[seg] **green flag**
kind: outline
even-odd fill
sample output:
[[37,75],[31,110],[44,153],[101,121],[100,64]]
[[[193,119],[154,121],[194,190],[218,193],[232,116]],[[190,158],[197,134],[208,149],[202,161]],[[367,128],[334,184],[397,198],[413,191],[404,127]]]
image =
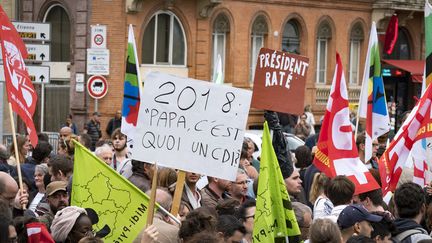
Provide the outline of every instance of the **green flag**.
[[104,238],[105,242],[132,242],[138,235],[146,223],[147,217],[147,209],[149,201],[148,196],[137,188],[126,179],[120,175],[79,143],[74,141],[75,145],[74,166],[71,205],[87,208],[92,208],[98,214],[99,222],[93,227],[96,232],[100,230],[104,227],[109,227],[111,232]]
[[267,123],[265,121],[262,142],[262,148],[258,186],[256,206],[256,211],[254,221],[253,238],[254,242],[262,242],[266,243],[275,242],[285,242],[286,236],[290,237],[299,236],[301,233],[296,220],[294,212],[292,208],[290,199],[287,191],[285,185],[276,155],[273,148]]
[[426,87],[432,82],[432,30],[431,32],[432,24],[432,7],[429,3],[429,0],[425,0],[425,7],[424,11],[425,17],[425,41],[426,51],[425,55],[426,59],[425,69]]

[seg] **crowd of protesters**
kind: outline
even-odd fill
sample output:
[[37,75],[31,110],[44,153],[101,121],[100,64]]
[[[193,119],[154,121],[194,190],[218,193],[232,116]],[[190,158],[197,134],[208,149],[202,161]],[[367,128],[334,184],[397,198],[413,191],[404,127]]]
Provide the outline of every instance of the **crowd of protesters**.
[[[153,165],[131,159],[126,136],[119,131],[119,111],[105,130],[110,133],[109,139],[102,139],[98,113],[94,113],[90,121],[85,125],[84,132],[78,135],[70,116],[67,124],[59,130],[60,137],[55,152],[44,134],[39,134],[39,143],[32,149],[26,136],[16,136],[19,154],[16,159],[13,145],[8,149],[0,144],[0,242],[29,242],[28,225],[37,222],[42,223],[55,242],[102,242],[107,233],[102,229],[95,233],[93,226],[98,219],[96,214],[92,209],[70,206],[71,186],[73,175],[74,139],[80,142],[113,169],[145,193],[149,193],[154,175]],[[355,184],[343,175],[330,178],[319,172],[312,162],[316,149],[315,145],[317,134],[310,127],[310,110],[307,106],[304,113],[288,130],[301,133],[307,144],[297,148],[293,154],[286,147],[286,142],[277,135],[288,128],[281,123],[276,113],[266,112],[265,117],[274,133],[273,144],[301,234],[295,242],[325,243],[329,242],[432,242],[432,187],[422,188],[410,181],[410,173],[405,173],[390,201],[384,201],[381,189],[355,195]],[[236,180],[232,181],[187,172],[178,217],[181,221],[180,226],[160,210],[155,213],[152,225],[144,228],[134,242],[254,242],[253,232],[260,159],[253,157],[256,147],[252,140],[244,138]],[[156,202],[169,211],[172,205],[178,172],[173,169],[160,167],[158,171]],[[356,140],[360,159],[368,168],[379,184],[380,178],[377,166],[380,144],[374,140],[373,159],[364,162],[365,133],[360,133]],[[19,190],[18,175],[16,168],[18,160],[21,166],[23,190]]]

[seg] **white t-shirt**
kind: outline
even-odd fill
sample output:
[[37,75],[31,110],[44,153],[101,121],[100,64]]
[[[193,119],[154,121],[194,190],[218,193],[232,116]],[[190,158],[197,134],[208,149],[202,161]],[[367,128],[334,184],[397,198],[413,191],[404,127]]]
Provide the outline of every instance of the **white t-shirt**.
[[344,208],[348,206],[348,204],[346,205],[339,205],[333,208],[333,209],[330,215],[324,218],[328,218],[330,219],[334,222],[337,223],[337,220],[341,212],[342,212]]
[[316,200],[314,204],[313,213],[313,219],[323,218],[328,216],[331,215],[333,208],[334,207],[332,202],[326,197],[321,195]]

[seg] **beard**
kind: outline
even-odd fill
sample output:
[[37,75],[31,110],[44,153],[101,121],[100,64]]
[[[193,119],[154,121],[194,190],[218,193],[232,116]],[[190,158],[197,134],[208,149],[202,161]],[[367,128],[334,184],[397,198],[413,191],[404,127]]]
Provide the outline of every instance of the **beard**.
[[117,146],[114,146],[114,150],[117,152],[121,152],[122,151],[127,147],[127,143],[125,141],[125,143],[122,147],[118,148]]

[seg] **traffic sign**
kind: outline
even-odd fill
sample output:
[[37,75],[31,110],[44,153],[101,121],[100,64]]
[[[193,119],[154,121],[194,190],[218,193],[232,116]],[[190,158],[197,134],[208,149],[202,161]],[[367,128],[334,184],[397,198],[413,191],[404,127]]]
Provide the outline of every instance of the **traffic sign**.
[[12,22],[14,25],[20,36],[23,40],[47,41],[51,41],[51,24],[49,23],[45,23],[23,22]]
[[[45,83],[45,84],[49,83],[50,79],[50,68],[51,67],[47,66],[46,66],[26,65],[27,70],[31,80],[34,83]],[[0,65],[0,81],[5,81],[3,65]]]
[[[50,61],[50,45],[36,44],[30,44],[26,43],[26,47],[28,54],[26,61],[30,60],[31,61]],[[2,55],[0,54],[0,60],[2,60]],[[0,52],[1,54],[1,46],[0,48]]]
[[107,26],[105,25],[92,25],[91,28],[91,48],[107,49],[106,48],[106,42]]
[[87,49],[87,74],[90,75],[109,75],[109,61],[110,57],[108,49]]
[[107,93],[108,89],[108,84],[106,78],[102,76],[96,75],[90,77],[87,82],[87,89],[88,93],[92,98],[96,99],[100,99],[104,97]]
[[28,53],[27,60],[44,61],[50,61],[50,45],[36,44],[26,44],[27,51]]

